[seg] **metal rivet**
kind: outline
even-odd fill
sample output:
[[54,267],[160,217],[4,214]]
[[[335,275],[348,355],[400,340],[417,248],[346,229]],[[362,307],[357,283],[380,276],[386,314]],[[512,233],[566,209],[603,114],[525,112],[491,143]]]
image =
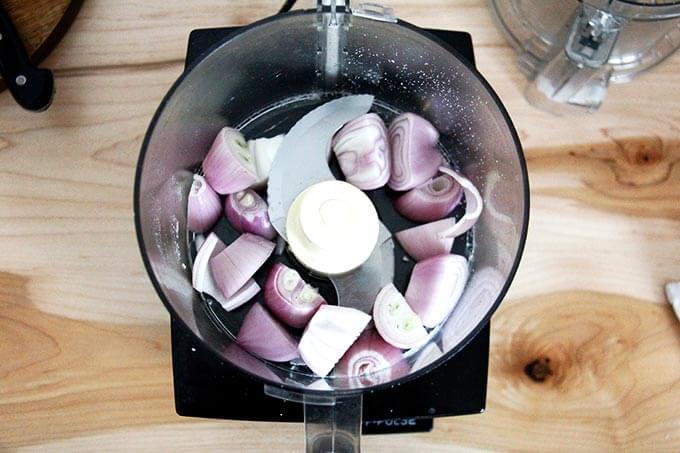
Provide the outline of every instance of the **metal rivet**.
[[27,79],[24,75],[20,75],[16,77],[15,81],[17,85],[22,86],[26,84],[27,80]]

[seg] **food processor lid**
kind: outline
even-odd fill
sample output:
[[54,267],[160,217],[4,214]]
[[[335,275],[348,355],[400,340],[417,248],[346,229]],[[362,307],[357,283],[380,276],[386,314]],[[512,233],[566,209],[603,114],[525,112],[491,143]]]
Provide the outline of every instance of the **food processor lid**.
[[528,76],[529,82],[525,89],[525,97],[534,106],[559,114],[592,111],[598,108],[604,99],[610,82],[628,82],[637,74],[662,62],[680,46],[680,0],[577,0],[557,2],[546,2],[539,0],[492,0],[491,5],[500,26],[518,51],[518,62],[521,70]]
[[616,16],[632,20],[650,20],[667,19],[680,16],[680,0],[582,0],[582,2],[593,7],[610,13]]

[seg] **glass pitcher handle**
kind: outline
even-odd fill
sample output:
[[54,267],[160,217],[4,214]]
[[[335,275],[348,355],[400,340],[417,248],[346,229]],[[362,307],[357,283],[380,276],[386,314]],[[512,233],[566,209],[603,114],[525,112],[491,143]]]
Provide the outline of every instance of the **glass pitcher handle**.
[[[306,448],[306,453],[360,453],[360,441],[362,421],[362,395],[339,396],[333,395],[314,395],[304,394],[268,385],[264,385],[264,390],[267,395],[288,401],[304,403],[304,413]],[[319,380],[311,385],[319,387],[326,385],[323,380]]]
[[569,32],[564,48],[538,72],[532,82],[528,85],[525,95],[531,104],[558,113],[574,109],[594,110],[598,108],[606,95],[611,69],[607,64],[617,40],[620,30],[625,24],[625,20],[606,11],[581,3]]

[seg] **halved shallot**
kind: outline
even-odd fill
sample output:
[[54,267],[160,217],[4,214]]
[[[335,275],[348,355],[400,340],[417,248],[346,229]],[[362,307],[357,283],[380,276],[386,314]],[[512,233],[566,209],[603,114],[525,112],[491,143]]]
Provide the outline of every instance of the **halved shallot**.
[[301,356],[309,368],[320,377],[325,377],[362,332],[370,320],[370,316],[358,310],[346,307],[322,305],[317,311],[309,322],[301,338],[298,349]]
[[257,178],[254,159],[245,139],[241,133],[234,128],[224,127],[217,135],[202,165],[205,178],[213,189],[220,194],[228,194],[238,192],[247,188],[254,184]]
[[439,133],[429,121],[413,113],[404,113],[395,118],[389,128],[389,139],[391,150],[391,174],[388,184],[393,190],[402,191],[409,190],[422,184],[435,175],[442,162],[442,157],[437,148]]
[[423,222],[427,222],[441,219],[450,213],[460,202],[463,195],[463,191],[460,185],[449,175],[445,174],[436,177],[421,185],[412,189],[399,197],[395,202],[395,207],[397,211],[405,217],[415,221]]
[[305,282],[296,270],[290,268],[280,263],[276,263],[272,267],[265,283],[264,298],[266,305],[276,317],[291,327],[300,328],[304,327],[320,306],[326,303],[325,299],[321,296],[315,288]]
[[409,305],[419,316],[424,326],[431,329],[446,319],[453,309],[461,296],[468,278],[468,262],[466,258],[460,255],[448,254],[432,257],[416,263],[411,275],[409,283],[405,294],[405,298]]
[[373,316],[376,328],[384,340],[395,347],[402,349],[409,349],[422,344],[427,337],[427,332],[423,326],[422,322],[418,316],[409,306],[406,301],[393,284],[387,284],[378,294],[373,309]]
[[276,237],[276,232],[269,219],[267,203],[252,189],[249,189],[226,196],[224,209],[226,216],[233,228],[240,232],[246,233],[252,233],[271,240]]
[[246,303],[258,293],[260,289],[259,285],[252,279],[247,280],[244,285],[240,288],[230,297],[225,297],[214,281],[209,265],[210,259],[224,250],[225,246],[219,239],[215,233],[211,233],[204,241],[197,253],[196,257],[193,264],[192,275],[192,286],[198,291],[209,295],[215,299],[226,311],[230,311]]
[[403,354],[401,350],[384,341],[377,331],[373,329],[366,330],[343,356],[335,368],[335,375],[353,377],[362,385],[376,385],[391,380],[395,377],[400,377],[409,370],[408,364],[403,359]]
[[296,340],[285,330],[287,329],[278,323],[266,310],[260,303],[254,303],[252,307],[246,315],[237,336],[237,342],[242,348],[255,355],[264,359],[278,362],[282,362],[292,360],[298,356]]
[[265,262],[274,250],[275,244],[261,237],[248,233],[244,233],[222,251],[209,260],[213,277],[218,287],[226,297],[231,297],[250,279]]
[[381,118],[374,113],[367,113],[345,124],[341,130],[337,132],[332,142],[332,147],[342,171],[348,182],[363,190],[372,190],[384,186],[390,177],[390,155],[389,142],[387,136],[387,130]]
[[202,176],[195,174],[193,180],[188,197],[187,204],[187,228],[191,231],[198,233],[204,233],[214,226],[220,216],[221,206],[221,202],[219,197]]

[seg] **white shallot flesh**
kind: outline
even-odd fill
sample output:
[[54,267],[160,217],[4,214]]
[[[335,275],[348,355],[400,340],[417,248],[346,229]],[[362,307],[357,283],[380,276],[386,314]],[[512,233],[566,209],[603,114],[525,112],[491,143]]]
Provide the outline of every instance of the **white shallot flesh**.
[[353,308],[327,305],[322,305],[310,320],[300,340],[298,350],[306,365],[316,374],[321,377],[325,377],[359,336],[371,319],[369,315]]
[[463,234],[473,227],[476,223],[481,215],[483,207],[483,201],[479,191],[470,180],[461,174],[447,167],[440,167],[439,170],[443,173],[449,175],[457,181],[463,189],[466,203],[466,213],[455,224],[439,233],[440,237],[454,238]]
[[427,339],[428,335],[419,317],[410,307],[402,295],[393,284],[388,284],[379,293],[376,299],[373,309],[373,317],[376,329],[384,340],[388,343],[397,348],[404,349],[410,349],[420,345]]
[[270,138],[260,138],[249,140],[247,144],[250,151],[253,156],[255,163],[256,181],[253,187],[264,187],[267,183],[273,162],[286,134],[281,134]]
[[222,251],[210,259],[209,263],[215,283],[226,297],[231,297],[248,281],[267,260],[274,250],[275,244],[259,236],[248,233],[244,233]]
[[211,233],[204,241],[197,254],[193,264],[192,273],[192,286],[199,292],[207,294],[217,301],[226,311],[230,311],[244,304],[253,298],[260,290],[259,285],[252,279],[247,280],[231,297],[226,297],[218,287],[213,278],[209,265],[210,259],[224,250],[225,246],[215,233]]

